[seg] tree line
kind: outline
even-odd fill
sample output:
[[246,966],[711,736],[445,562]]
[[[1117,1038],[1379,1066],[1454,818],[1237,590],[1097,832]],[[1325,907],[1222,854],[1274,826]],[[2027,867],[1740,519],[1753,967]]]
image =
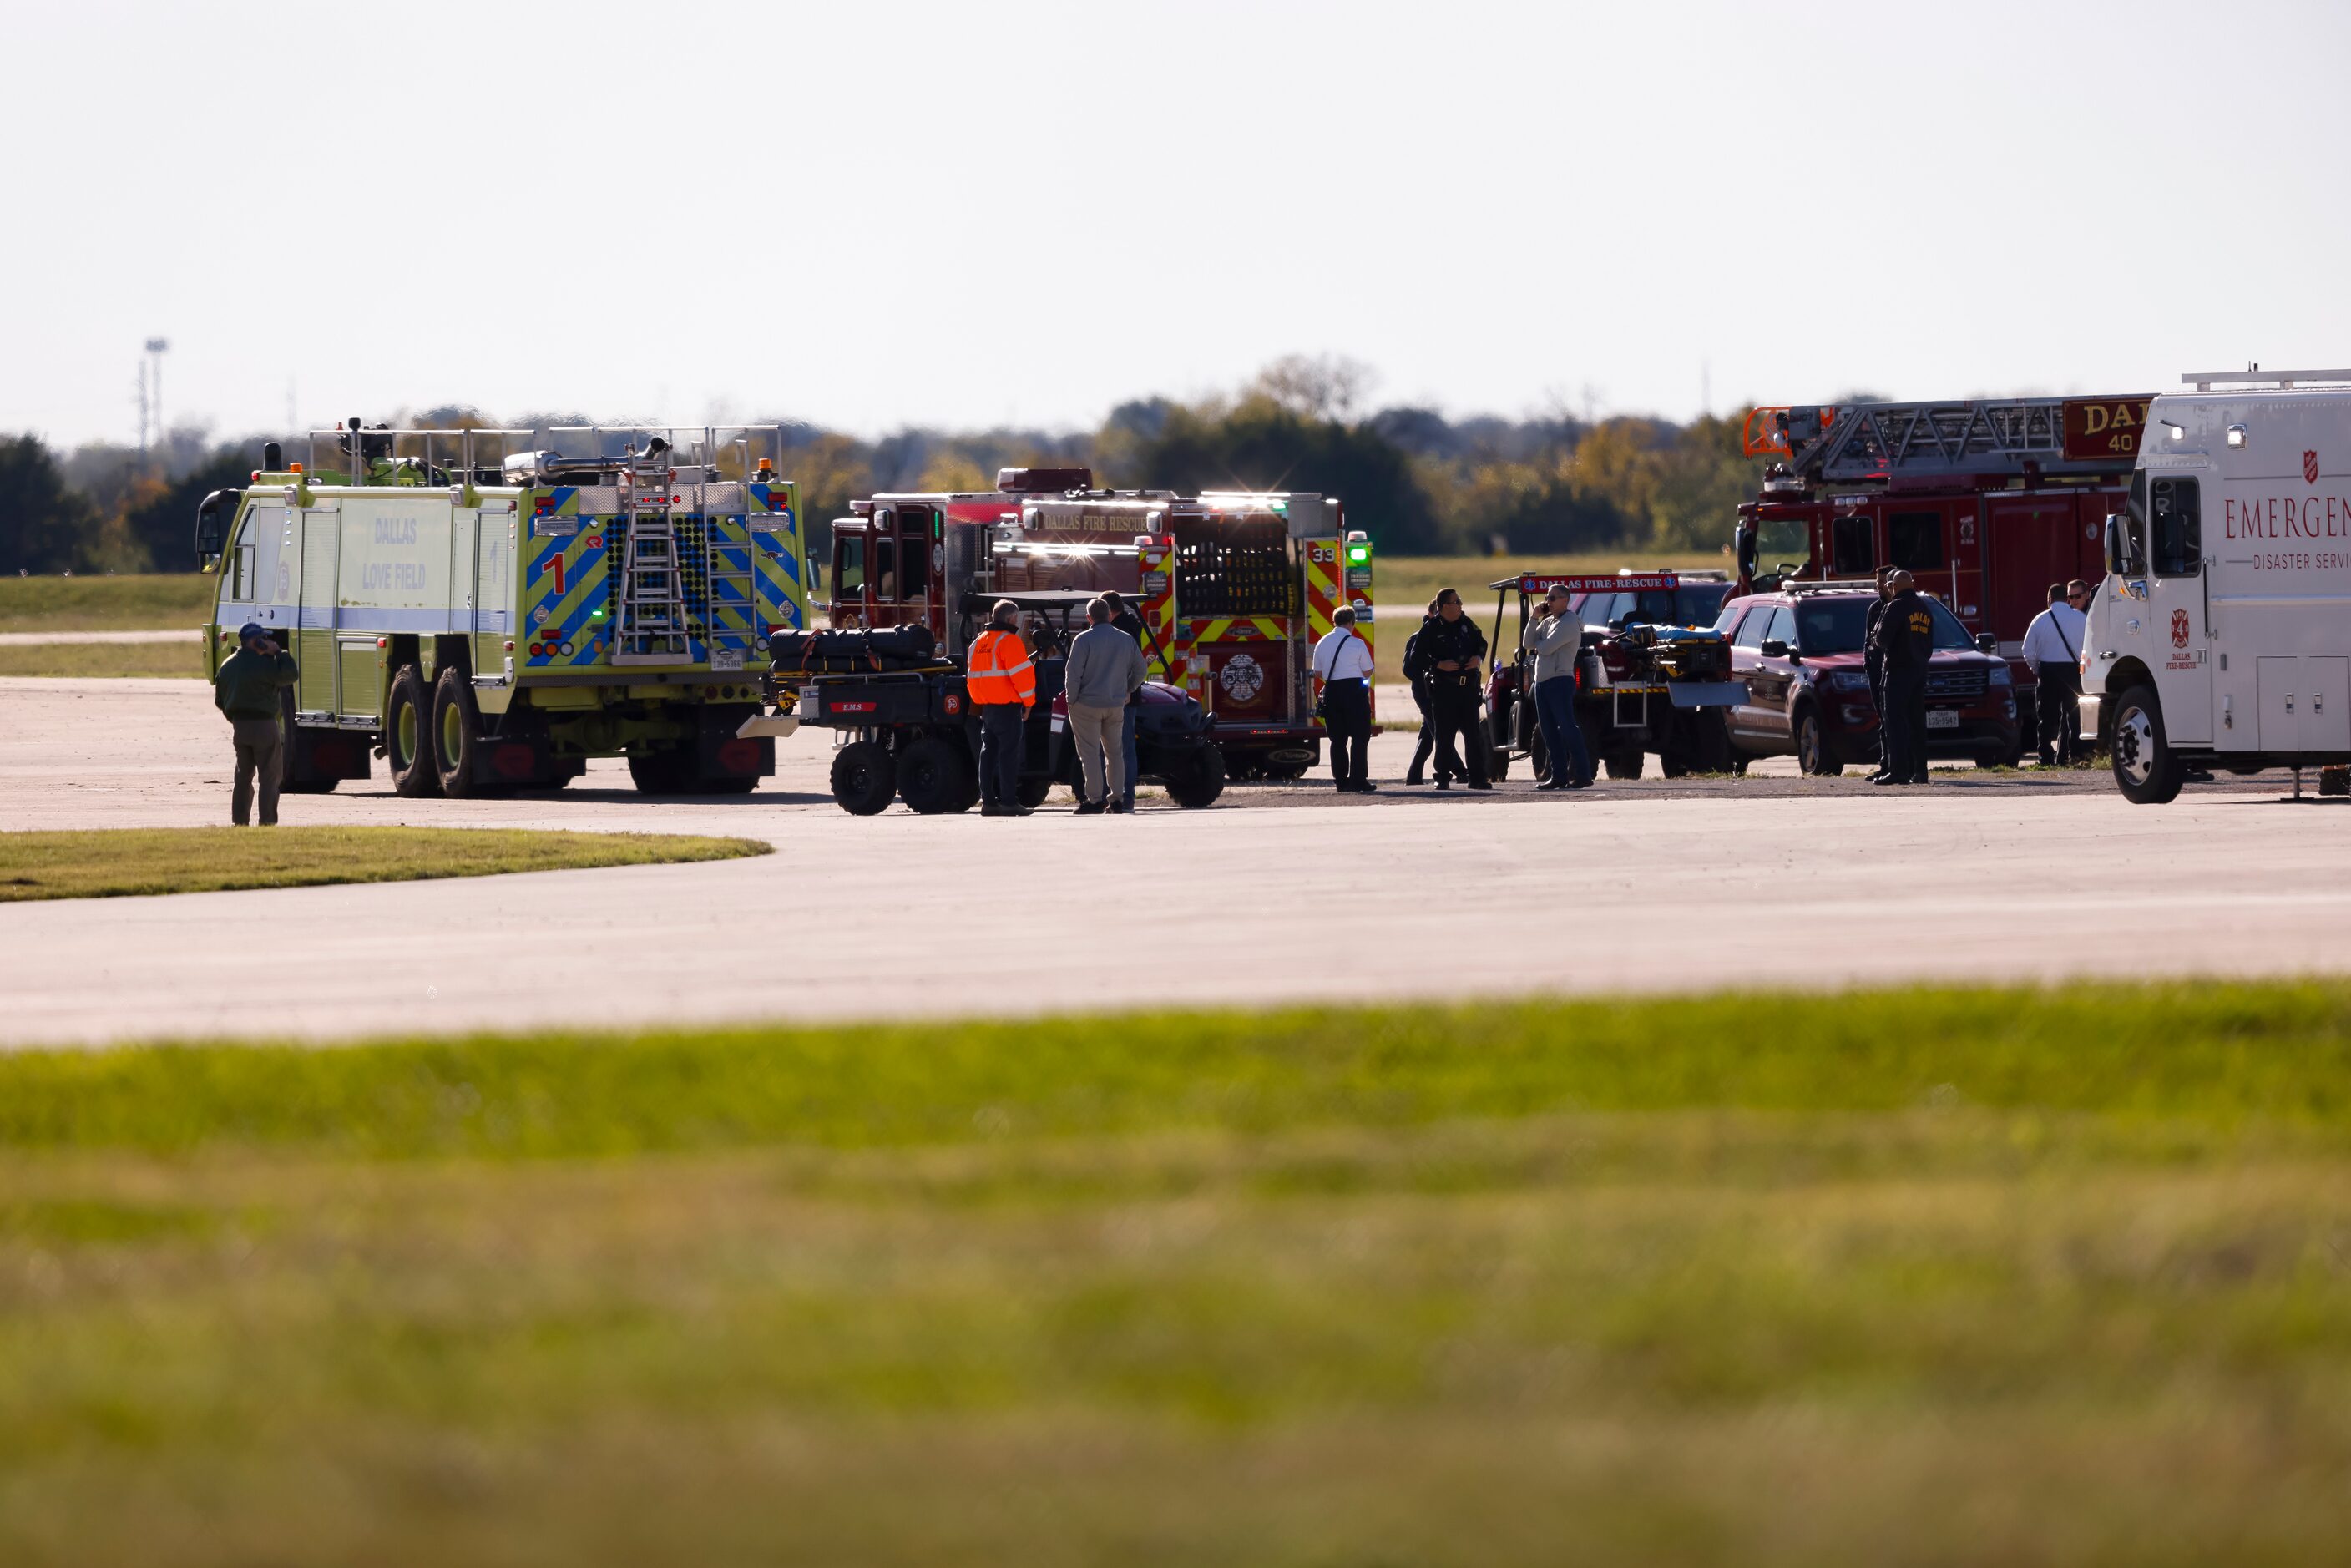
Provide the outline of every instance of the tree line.
[[[1348,361],[1279,360],[1235,392],[1186,403],[1157,396],[1120,404],[1094,432],[906,430],[869,441],[800,422],[783,423],[789,455],[780,466],[797,484],[816,547],[853,497],[877,493],[990,489],[999,466],[1084,465],[1116,487],[1309,490],[1343,497],[1351,521],[1388,554],[1426,555],[1711,549],[1729,539],[1737,504],[1756,495],[1761,465],[1740,455],[1745,409],[1682,424],[1644,416],[1450,417],[1412,405],[1362,409],[1368,375]],[[58,453],[33,435],[0,436],[0,572],[180,570],[190,567],[193,513],[205,493],[246,483],[266,439],[294,440],[260,434],[216,443],[201,428],[183,428],[149,454],[102,443]],[[387,416],[386,423],[422,429],[499,423],[455,406]],[[509,423],[535,429],[590,423],[580,415],[527,414]]]

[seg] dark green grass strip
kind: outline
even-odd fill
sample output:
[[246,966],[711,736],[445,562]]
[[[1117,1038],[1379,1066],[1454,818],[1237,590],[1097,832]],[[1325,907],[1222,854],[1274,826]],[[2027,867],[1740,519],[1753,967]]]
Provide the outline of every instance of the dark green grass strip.
[[0,1059],[0,1148],[324,1148],[392,1157],[451,1154],[560,1155],[789,1143],[854,1146],[1026,1134],[1209,1127],[1248,1132],[1338,1124],[1393,1124],[1582,1111],[1692,1109],[1881,1111],[1945,1103],[2179,1119],[2220,1127],[2250,1120],[2351,1133],[2351,986],[2331,982],[1873,992],[1836,997],[1772,995],[1628,1000],[1535,1000],[1457,1010],[1406,1007],[1245,1013],[1163,1012],[1115,1017],[594,1035],[559,1032],[315,1050],[203,1045],[20,1053]]

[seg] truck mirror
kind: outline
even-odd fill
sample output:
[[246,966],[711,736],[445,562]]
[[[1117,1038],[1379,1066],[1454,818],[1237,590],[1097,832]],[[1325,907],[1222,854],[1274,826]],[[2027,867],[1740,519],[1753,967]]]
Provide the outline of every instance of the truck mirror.
[[1976,648],[1980,652],[1987,654],[1997,654],[1998,640],[1996,634],[1988,632],[1978,633],[1974,641]]
[[1789,645],[1784,640],[1776,638],[1763,640],[1758,651],[1765,657],[1782,658],[1790,656]]
[[223,553],[225,516],[232,513],[239,492],[225,490],[212,492],[200,503],[194,534],[194,548],[200,567]]
[[2105,566],[2107,572],[2114,575],[2128,575],[2136,570],[2131,559],[2129,524],[2126,516],[2110,513],[2105,519]]

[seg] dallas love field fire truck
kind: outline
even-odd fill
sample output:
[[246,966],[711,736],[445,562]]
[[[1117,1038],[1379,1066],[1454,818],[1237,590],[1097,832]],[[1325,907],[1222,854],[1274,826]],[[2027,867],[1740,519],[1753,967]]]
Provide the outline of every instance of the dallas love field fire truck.
[[1909,570],[1921,591],[1943,601],[1972,635],[1989,632],[2012,666],[2022,734],[2032,734],[2035,676],[2019,657],[2026,626],[2046,607],[2049,583],[2100,577],[2104,517],[2118,507],[2147,418],[2147,396],[1994,399],[1754,409],[1749,417],[1744,448],[1749,456],[1776,457],[1756,501],[1740,507],[1738,595],[1775,588],[1782,580],[1869,581],[1881,565]]
[[959,660],[998,598],[1121,591],[1144,620],[1155,677],[1191,695],[1209,714],[1214,737],[1231,778],[1299,779],[1318,761],[1322,733],[1310,652],[1341,605],[1352,605],[1366,643],[1372,638],[1372,547],[1364,532],[1347,530],[1340,501],[1316,495],[1095,490],[1085,468],[1004,469],[995,493],[884,494],[852,503],[853,517],[835,521],[830,607],[833,627],[925,625],[944,655]]
[[308,463],[288,464],[272,442],[246,488],[213,492],[197,513],[196,553],[217,575],[214,618],[206,633],[212,668],[235,649],[237,627],[257,622],[298,656],[301,679],[285,696],[286,789],[319,791],[370,774],[370,753],[383,756],[402,796],[474,795],[569,782],[592,756],[625,756],[638,789],[668,792],[745,793],[773,770],[773,739],[756,728],[771,629],[806,625],[803,552],[792,487],[773,471],[783,452],[779,428],[557,428],[548,438],[570,452],[507,449],[537,440],[534,431],[365,429],[356,419],[348,427],[311,433]]

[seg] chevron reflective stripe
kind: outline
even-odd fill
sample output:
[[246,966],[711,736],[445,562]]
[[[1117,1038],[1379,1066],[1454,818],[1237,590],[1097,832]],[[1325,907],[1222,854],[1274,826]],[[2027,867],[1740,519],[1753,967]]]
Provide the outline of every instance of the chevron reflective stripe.
[[749,522],[758,592],[757,614],[763,624],[800,630],[810,623],[803,558],[804,543],[799,528],[795,487],[788,482],[753,483],[746,486],[750,502]]
[[605,629],[595,614],[608,606],[609,553],[602,532],[585,524],[579,534],[534,539],[523,630],[526,645],[522,663],[526,667],[556,668],[592,664],[601,657]]
[[1138,550],[1142,594],[1141,615],[1157,648],[1164,679],[1171,684],[1182,685],[1188,662],[1187,651],[1181,643],[1177,630],[1174,548],[1171,540],[1156,539]]

